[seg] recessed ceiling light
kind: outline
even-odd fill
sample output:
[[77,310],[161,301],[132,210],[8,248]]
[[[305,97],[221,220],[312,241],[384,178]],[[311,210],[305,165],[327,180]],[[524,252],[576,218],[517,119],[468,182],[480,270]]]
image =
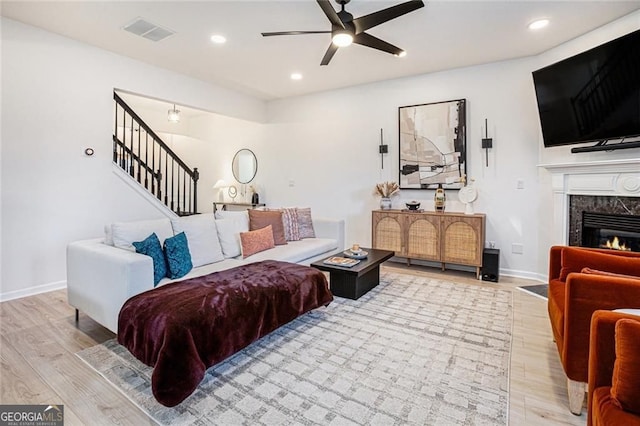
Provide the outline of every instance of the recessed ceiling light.
[[222,44],[226,42],[226,37],[225,37],[221,35],[217,34],[211,36],[211,41],[214,43],[218,44]]
[[293,80],[301,80],[302,78],[302,74],[300,73],[292,73],[290,77]]
[[545,27],[550,23],[549,19],[540,19],[532,22],[528,25],[528,28],[532,30],[536,30],[541,29]]

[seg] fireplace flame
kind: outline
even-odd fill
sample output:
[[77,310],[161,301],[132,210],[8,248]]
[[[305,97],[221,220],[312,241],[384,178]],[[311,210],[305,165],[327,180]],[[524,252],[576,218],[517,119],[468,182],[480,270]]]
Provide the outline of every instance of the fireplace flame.
[[605,245],[602,246],[602,247],[615,250],[626,251],[631,251],[631,248],[627,248],[625,244],[623,243],[621,244],[617,236],[613,236],[613,240],[607,240]]

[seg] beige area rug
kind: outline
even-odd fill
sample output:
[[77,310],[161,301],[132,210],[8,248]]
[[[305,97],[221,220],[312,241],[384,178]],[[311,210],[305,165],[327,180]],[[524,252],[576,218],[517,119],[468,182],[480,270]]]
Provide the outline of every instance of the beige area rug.
[[415,424],[450,425],[499,425],[508,423],[508,393],[512,319],[512,295],[509,291],[387,272],[382,274],[380,285],[356,301],[338,298],[327,308],[320,308],[297,319],[208,370],[198,389],[180,405],[169,409],[157,403],[151,393],[151,369],[137,360],[113,340],[82,351],[78,355],[160,424],[269,425],[286,424],[317,425],[396,425]]

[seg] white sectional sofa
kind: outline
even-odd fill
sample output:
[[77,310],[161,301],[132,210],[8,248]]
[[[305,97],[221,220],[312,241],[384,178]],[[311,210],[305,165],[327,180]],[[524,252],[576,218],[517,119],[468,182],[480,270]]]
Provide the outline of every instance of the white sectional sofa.
[[[198,215],[200,222],[207,218],[214,224],[213,229],[207,221],[207,229],[197,233],[197,227],[183,229],[186,218],[119,223],[105,227],[105,237],[70,243],[67,248],[67,288],[69,304],[112,331],[117,332],[118,315],[122,306],[130,297],[154,288],[153,258],[136,252],[130,242],[142,240],[155,231],[161,241],[184,229],[189,241],[189,248],[192,252],[194,267],[188,274],[176,280],[163,277],[158,286],[258,261],[272,259],[307,265],[344,248],[344,220],[312,218],[316,237],[289,242],[245,258],[239,255],[240,232],[248,229],[248,219],[235,217],[237,212],[231,217],[214,219],[212,214]],[[221,248],[222,254],[208,255],[217,247]]]

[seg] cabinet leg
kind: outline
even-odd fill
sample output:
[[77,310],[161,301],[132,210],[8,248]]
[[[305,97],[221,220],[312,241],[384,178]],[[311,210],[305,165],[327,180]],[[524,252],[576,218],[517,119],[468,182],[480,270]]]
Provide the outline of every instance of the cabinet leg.
[[411,266],[411,259],[409,258],[406,259],[407,266]]
[[441,269],[444,273],[445,269],[445,263],[441,263]]

